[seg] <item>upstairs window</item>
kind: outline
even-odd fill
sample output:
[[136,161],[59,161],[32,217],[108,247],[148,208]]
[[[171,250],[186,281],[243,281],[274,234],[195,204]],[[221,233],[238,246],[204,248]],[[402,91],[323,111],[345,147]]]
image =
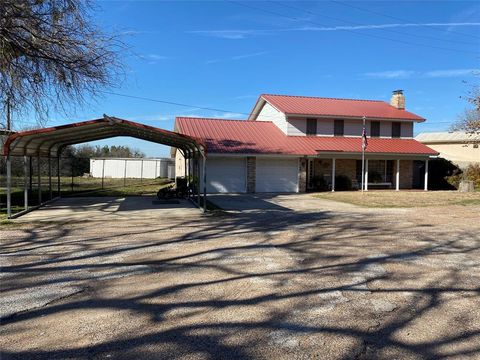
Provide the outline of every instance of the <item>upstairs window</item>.
[[371,123],[370,136],[373,137],[380,137],[380,122],[378,121],[372,121]]
[[317,119],[307,119],[307,122],[306,135],[316,135],[317,133]]
[[401,123],[399,122],[392,122],[392,138],[400,138],[401,136]]
[[343,136],[344,134],[344,120],[334,120],[334,136]]

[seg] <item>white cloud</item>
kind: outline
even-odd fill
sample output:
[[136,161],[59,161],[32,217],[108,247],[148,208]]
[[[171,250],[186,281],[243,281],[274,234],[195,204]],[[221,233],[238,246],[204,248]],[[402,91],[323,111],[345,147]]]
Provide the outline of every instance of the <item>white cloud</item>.
[[363,75],[371,78],[392,79],[399,79],[408,78],[412,76],[415,72],[414,71],[402,70],[392,70],[390,71],[375,72],[371,72],[363,74]]
[[442,78],[453,77],[470,76],[480,71],[480,69],[450,69],[446,70],[438,70],[424,71],[402,70],[395,70],[376,72],[370,72],[362,74],[364,76],[369,78],[386,79],[396,79],[419,78]]
[[466,76],[472,75],[479,72],[480,70],[478,69],[452,69],[450,70],[445,70],[429,71],[424,74],[424,76],[429,77],[436,78],[451,77]]
[[476,27],[480,26],[480,22],[431,22],[429,23],[400,23],[378,24],[371,24],[347,26],[325,26],[321,27],[313,26],[308,26],[292,28],[274,29],[234,29],[212,30],[203,30],[187,31],[187,33],[195,34],[212,37],[237,40],[260,35],[273,35],[277,33],[286,32],[311,31],[321,31],[328,32],[335,31],[366,30],[370,30],[394,28],[425,27],[444,27],[448,28],[455,27]]
[[244,59],[254,57],[265,55],[269,53],[268,51],[262,51],[260,52],[252,53],[233,56],[226,58],[211,59],[206,61],[206,64],[210,64],[215,63],[226,61],[235,61]]

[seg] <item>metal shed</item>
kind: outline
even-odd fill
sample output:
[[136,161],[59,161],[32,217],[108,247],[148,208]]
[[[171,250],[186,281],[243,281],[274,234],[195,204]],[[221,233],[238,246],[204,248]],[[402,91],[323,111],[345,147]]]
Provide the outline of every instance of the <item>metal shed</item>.
[[[49,179],[50,193],[52,184],[51,159],[56,158],[58,164],[62,150],[67,146],[75,144],[121,136],[128,136],[173,147],[178,148],[186,159],[192,160],[192,172],[199,172],[199,161],[202,160],[203,176],[205,181],[206,147],[202,141],[186,135],[110,116],[104,115],[104,118],[70,124],[15,133],[8,136],[4,145],[4,154],[7,158],[7,215],[11,219],[11,156],[23,156],[25,173],[27,177],[27,156],[47,157],[49,162]],[[206,189],[203,185],[203,208],[206,212]],[[26,188],[24,193],[26,208],[22,213],[28,211],[28,193]],[[200,207],[200,186],[197,180],[197,202]],[[58,180],[57,188],[58,196],[60,196],[60,177],[58,172],[57,176]],[[42,205],[41,192],[39,190],[39,204]]]

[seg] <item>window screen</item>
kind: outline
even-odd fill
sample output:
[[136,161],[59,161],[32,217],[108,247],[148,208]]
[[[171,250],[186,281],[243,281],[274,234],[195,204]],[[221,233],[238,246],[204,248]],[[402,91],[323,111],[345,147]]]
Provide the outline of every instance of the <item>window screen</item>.
[[392,138],[400,138],[401,136],[401,123],[399,122],[392,122]]
[[372,121],[371,124],[371,132],[370,136],[373,137],[380,137],[380,122],[376,121]]
[[307,119],[307,125],[306,134],[309,135],[316,135],[317,133],[317,119]]

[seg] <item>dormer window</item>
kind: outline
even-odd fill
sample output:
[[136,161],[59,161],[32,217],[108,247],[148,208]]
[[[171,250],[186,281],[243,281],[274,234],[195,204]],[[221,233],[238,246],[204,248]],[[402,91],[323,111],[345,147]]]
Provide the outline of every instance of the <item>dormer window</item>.
[[311,118],[307,119],[306,135],[317,135],[317,119],[314,119]]
[[344,120],[334,120],[334,136],[343,136],[344,134]]

